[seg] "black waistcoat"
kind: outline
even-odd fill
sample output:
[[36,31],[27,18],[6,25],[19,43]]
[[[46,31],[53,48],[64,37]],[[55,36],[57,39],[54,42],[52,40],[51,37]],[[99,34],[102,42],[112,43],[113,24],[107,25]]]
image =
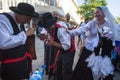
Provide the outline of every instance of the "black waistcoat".
[[[4,50],[0,50],[0,54],[1,56],[0,55],[1,60],[12,59],[19,58],[24,56],[27,49],[26,48],[26,43],[25,45],[21,45],[13,48]],[[5,15],[9,20],[13,28],[14,33],[12,34],[14,35],[18,35],[16,34],[20,33],[20,30],[19,30],[17,25],[14,20],[9,14],[5,13],[2,14]]]

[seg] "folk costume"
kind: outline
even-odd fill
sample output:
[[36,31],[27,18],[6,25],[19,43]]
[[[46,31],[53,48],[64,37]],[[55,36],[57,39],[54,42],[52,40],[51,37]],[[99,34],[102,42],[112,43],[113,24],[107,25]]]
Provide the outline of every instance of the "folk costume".
[[51,60],[52,58],[51,64],[52,65],[48,66],[50,68],[54,70],[52,71],[55,71],[56,78],[54,79],[59,80],[71,80],[72,74],[72,70],[73,60],[75,52],[75,47],[73,42],[72,41],[71,36],[67,33],[65,28],[63,28],[58,24],[56,24],[55,18],[53,18],[51,14],[49,12],[44,14],[43,15],[42,19],[43,18],[44,27],[48,29],[53,25],[55,25],[54,31],[51,35],[50,33],[50,38],[54,41],[61,44],[62,45],[62,49],[55,46],[51,46]]
[[[31,62],[32,58],[30,54],[28,54],[27,49],[27,37],[25,33],[21,28],[19,23],[17,23],[15,16],[15,14],[13,13],[3,13],[5,14],[0,14],[0,32],[1,36],[0,43],[1,41],[0,46],[0,50],[1,58],[0,56],[1,62],[1,79],[4,80],[12,80],[27,79],[29,78],[31,70]],[[23,3],[19,3],[17,7],[10,7],[11,10],[17,13],[34,17],[38,16],[38,15],[34,10],[33,6],[29,5],[31,4]],[[30,10],[26,10],[29,9],[29,8],[31,9],[30,12],[32,13],[28,13],[29,11]],[[24,7],[24,11],[23,9]]]
[[[107,10],[108,11],[107,7],[101,6],[103,7],[100,7],[102,10],[104,14],[106,19],[105,20],[103,24],[99,27],[98,26],[97,20],[96,19],[92,19],[94,20],[88,22],[83,28],[80,28],[69,31],[71,35],[74,35],[84,33],[88,31],[89,31],[89,35],[87,37],[85,41],[85,46],[80,56],[77,64],[74,70],[73,75],[73,80],[98,80],[102,78],[104,79],[102,80],[113,80],[114,68],[111,62],[110,57],[111,59],[111,55],[113,48],[113,44],[114,38],[112,29],[113,25],[109,23],[109,20],[111,19],[107,19],[107,18],[109,11],[106,15]],[[105,14],[104,12],[105,10]],[[107,64],[107,68],[106,66]]]

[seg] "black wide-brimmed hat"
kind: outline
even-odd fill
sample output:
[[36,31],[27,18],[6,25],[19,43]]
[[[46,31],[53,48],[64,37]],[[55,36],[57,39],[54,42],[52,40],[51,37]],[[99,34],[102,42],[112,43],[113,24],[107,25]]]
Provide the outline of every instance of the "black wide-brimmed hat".
[[37,12],[35,12],[34,8],[31,4],[20,2],[22,3],[19,3],[17,7],[10,7],[8,8],[14,12],[25,15],[34,17],[38,17],[39,16]]
[[43,14],[42,17],[43,27],[48,28],[50,27],[57,22],[57,18],[56,17],[52,17],[54,16],[49,12],[47,12]]

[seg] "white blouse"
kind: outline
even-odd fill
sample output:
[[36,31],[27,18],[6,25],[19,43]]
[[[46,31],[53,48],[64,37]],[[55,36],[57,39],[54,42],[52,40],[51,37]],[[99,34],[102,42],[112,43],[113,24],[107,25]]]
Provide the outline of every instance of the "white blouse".
[[[10,49],[18,46],[21,45],[25,44],[27,36],[26,38],[26,36],[24,32],[25,31],[21,31],[19,34],[13,35],[14,32],[13,31],[12,25],[11,24],[6,16],[0,14],[0,49],[5,49],[3,50],[8,49]],[[14,13],[9,13],[13,18],[15,21],[15,17]],[[18,23],[17,22],[18,27],[20,27]]]
[[[89,35],[87,37],[85,41],[85,46],[88,50],[93,51],[94,51],[94,47],[97,47],[99,39],[98,32],[99,31],[102,35],[102,33],[106,33],[105,34],[101,36],[105,36],[111,39],[113,38],[112,31],[110,28],[109,24],[105,21],[104,24],[103,23],[99,29],[98,26],[96,19],[95,21],[95,19],[91,21],[90,21],[83,27],[72,30],[70,30],[70,34],[72,35],[76,35],[84,33],[88,31],[89,31]],[[104,30],[105,31],[101,31],[102,27]],[[107,30],[106,28],[107,26]]]
[[63,49],[66,50],[70,49],[71,45],[71,35],[66,32],[66,29],[62,28],[58,28],[57,35],[59,40],[61,44]]
[[[58,28],[57,35],[59,40],[61,44],[63,49],[66,50],[68,50],[71,46],[71,35],[66,32],[66,29],[64,29],[67,28],[66,24],[63,22],[57,22],[57,24],[59,24],[61,26],[65,27],[65,28]],[[47,32],[44,27],[41,32],[43,32],[40,34],[45,34],[45,32]],[[51,34],[47,34],[49,35]],[[46,31],[43,31],[44,30]],[[50,37],[51,36],[49,36],[49,37]]]

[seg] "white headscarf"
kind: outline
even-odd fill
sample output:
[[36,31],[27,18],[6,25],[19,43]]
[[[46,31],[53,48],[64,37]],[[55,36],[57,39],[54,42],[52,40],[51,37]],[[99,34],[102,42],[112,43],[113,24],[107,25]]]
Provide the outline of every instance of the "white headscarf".
[[120,40],[120,37],[118,33],[117,27],[114,16],[112,15],[106,6],[102,6],[99,8],[101,8],[105,16],[105,20],[106,20],[111,28],[112,28],[113,32],[114,40]]

